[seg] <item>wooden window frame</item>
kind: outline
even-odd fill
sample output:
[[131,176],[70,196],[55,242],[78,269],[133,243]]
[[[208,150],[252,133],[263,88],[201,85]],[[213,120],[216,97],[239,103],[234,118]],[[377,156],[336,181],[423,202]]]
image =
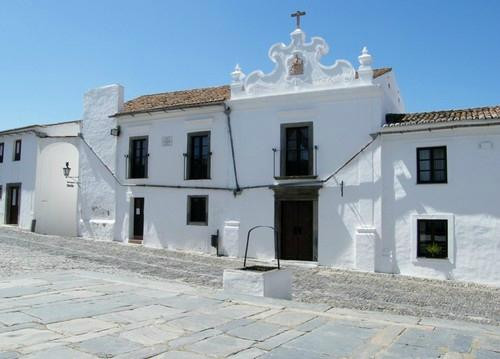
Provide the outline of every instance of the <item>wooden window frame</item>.
[[[187,198],[187,225],[208,226],[209,214],[209,196],[207,195],[188,195]],[[199,222],[191,221],[191,200],[194,198],[201,198],[205,199],[205,221]]]
[[[447,146],[432,146],[430,147],[421,147],[417,148],[416,154],[417,168],[417,184],[444,184],[448,183],[448,176],[447,153]],[[434,150],[439,149],[444,149],[444,180],[435,180],[435,171],[441,171],[434,168]],[[429,158],[430,166],[430,170],[427,171],[430,172],[430,181],[422,181],[420,175],[422,171],[420,167],[420,152],[425,150],[430,150],[430,160]]]
[[[436,218],[430,219],[419,218],[417,221],[417,231],[416,235],[417,239],[416,245],[417,243],[416,253],[417,259],[427,259],[448,260],[450,255],[450,247],[449,228],[450,222],[446,219],[440,219]],[[439,257],[434,257],[422,254],[423,250],[420,249],[420,224],[425,221],[427,226],[429,222],[443,222],[445,225],[445,230],[444,230],[446,238],[446,255]],[[435,242],[434,237],[434,232],[431,228],[431,244]]]
[[[135,137],[130,137],[129,140],[129,159],[128,157],[129,164],[128,175],[127,173],[128,179],[146,179],[148,178],[149,170],[149,136],[137,136]],[[133,149],[133,142],[138,140],[145,140],[146,146],[146,155],[144,172],[144,176],[142,177],[132,177],[133,167],[133,154],[134,156]]]
[[[22,140],[20,139],[16,140],[15,139],[14,146],[13,161],[19,161],[21,160],[22,148]],[[18,150],[19,147],[19,152]]]
[[[187,134],[187,148],[186,155],[187,153],[186,172],[186,180],[211,180],[211,159],[212,155],[211,148],[211,131],[201,131],[199,132],[191,132]],[[207,169],[207,173],[206,177],[200,178],[192,178],[191,159],[192,161],[192,138],[201,136],[208,136],[208,150]]]
[[[314,139],[313,122],[298,122],[294,123],[287,123],[281,124],[280,129],[281,144],[280,145],[280,178],[312,178],[316,177],[314,174]],[[296,128],[299,127],[308,127],[308,149],[309,153],[308,174],[304,175],[287,175],[287,129],[292,128]]]

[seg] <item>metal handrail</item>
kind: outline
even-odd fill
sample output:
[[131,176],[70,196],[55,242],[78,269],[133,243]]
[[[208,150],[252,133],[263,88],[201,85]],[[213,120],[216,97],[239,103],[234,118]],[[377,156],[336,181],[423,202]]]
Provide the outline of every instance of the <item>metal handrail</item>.
[[[184,180],[189,180],[194,178],[190,178],[189,170],[190,164],[190,159],[192,158],[192,154],[188,153],[183,153],[184,165]],[[198,179],[211,179],[211,169],[213,152],[210,151],[206,159],[207,161],[207,178],[195,178]]]
[[[311,175],[318,176],[318,149],[319,149],[318,145],[313,145],[313,150],[311,154],[313,157],[313,166],[312,173],[308,175]],[[272,148],[273,154],[273,177],[276,178],[276,162],[277,164],[276,158],[277,152],[281,152],[281,150],[277,148]],[[280,176],[284,176],[284,175],[281,171],[281,163],[282,159],[280,159]]]
[[275,251],[275,255],[277,262],[278,269],[280,269],[280,262],[279,258],[280,256],[278,242],[278,232],[274,227],[270,226],[264,226],[260,225],[258,226],[253,227],[248,231],[247,236],[246,247],[245,251],[244,264],[244,268],[246,268],[246,266],[248,250],[250,235],[253,230],[260,228],[268,228],[273,230],[275,239],[274,241]]
[[[131,172],[133,167],[133,162],[135,158],[129,154],[124,154],[125,160],[125,178],[128,179],[134,179],[136,178],[131,176]],[[149,162],[150,153],[147,153],[137,158],[141,159],[146,163],[144,164],[145,170],[145,177],[140,177],[143,178],[147,178]]]

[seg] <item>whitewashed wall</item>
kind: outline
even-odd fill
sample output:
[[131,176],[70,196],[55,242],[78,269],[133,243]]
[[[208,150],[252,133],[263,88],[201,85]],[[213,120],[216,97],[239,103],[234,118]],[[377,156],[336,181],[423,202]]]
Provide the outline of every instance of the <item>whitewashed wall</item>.
[[[52,124],[52,125],[39,126],[41,131],[48,136],[55,137],[77,136],[80,131],[80,121],[71,121],[69,122]],[[63,140],[65,139],[60,138]]]
[[[32,132],[21,132],[7,135],[0,136],[0,142],[4,142],[4,161],[0,165],[0,183],[3,187],[3,194],[0,203],[0,223],[5,223],[6,198],[7,198],[6,185],[10,183],[21,183],[21,198],[19,218],[19,227],[30,230],[32,221],[35,217],[35,190],[38,146],[37,143],[38,137]],[[22,140],[21,161],[13,161],[15,140]]]
[[[325,178],[341,166],[372,139],[369,134],[377,131],[384,118],[381,110],[383,93],[377,85],[352,89],[342,89],[290,95],[243,101],[231,101],[233,112],[235,140],[238,163],[238,168],[243,186],[254,185],[285,183],[290,181],[274,181],[273,176],[273,157],[272,148],[280,148],[280,124],[298,122],[314,122],[313,134],[314,144],[318,146],[318,179]],[[358,168],[354,167],[353,173],[343,171],[338,181],[345,180],[345,197],[340,198],[340,190],[334,180],[327,182],[319,192],[318,239],[318,260],[320,264],[341,267],[354,267],[354,239],[357,227],[364,223],[373,227],[372,218],[367,218],[365,222],[360,221],[357,216],[356,203],[352,204],[348,202],[349,191],[347,187],[357,185],[360,181]],[[274,223],[274,208],[271,213],[264,224]],[[268,190],[268,202],[274,205],[274,193]],[[253,225],[263,224],[250,217],[245,219]],[[276,174],[279,174],[279,151],[276,156]],[[258,202],[248,204],[255,208],[261,208]],[[366,194],[370,202],[372,195]]]
[[[68,161],[72,169],[70,176],[78,177],[79,151],[78,153],[79,142],[78,137],[70,139],[54,138],[39,138],[39,152],[37,164],[36,194],[35,209],[37,223],[36,224],[36,232],[45,234],[72,236],[77,236],[77,208],[78,186],[68,187],[66,178],[64,177],[62,169]],[[74,135],[79,132],[75,131]]]
[[[118,139],[117,156],[117,174],[121,181],[131,184],[159,184],[226,187],[233,186],[230,151],[226,120],[222,105],[198,110],[178,111],[167,113],[142,114],[133,116],[120,117],[119,121],[122,131]],[[210,180],[195,180],[185,181],[183,172],[184,164],[184,154],[187,150],[187,133],[210,130],[211,134],[212,168]],[[127,161],[125,157],[129,152],[129,138],[148,135],[148,148],[149,156],[148,179],[127,179]],[[166,145],[163,140],[167,137],[171,137],[171,143]]]
[[[500,231],[500,193],[497,189],[500,178],[500,129],[496,126],[482,128],[473,128],[388,135],[384,135],[382,149],[384,186],[383,201],[383,249],[387,258],[392,255],[392,266],[395,273],[445,279],[453,279],[494,284],[500,284],[500,241],[498,235]],[[452,231],[451,248],[453,255],[450,260],[416,259],[415,251],[416,219],[422,215],[434,215],[440,218],[449,218]],[[416,184],[416,147],[447,146],[448,184]]]
[[320,232],[319,237],[319,262],[341,268],[350,268],[371,271],[375,270],[376,253],[381,237],[381,201],[382,185],[380,169],[380,140],[376,139],[354,160],[345,167],[335,176],[325,184],[324,188],[320,191],[319,208]]
[[91,90],[85,94],[84,99],[81,129],[82,136],[85,141],[80,141],[80,154],[79,173],[80,177],[79,206],[79,234],[83,236],[111,240],[114,235],[115,211],[115,194],[116,182],[112,174],[116,169],[116,137],[110,135],[110,130],[116,127],[116,120],[110,116],[120,111],[123,105],[123,88],[119,85],[112,85]]
[[[318,157],[319,178],[323,178],[333,172],[372,139],[368,134],[377,130],[383,121],[382,106],[383,91],[377,85],[351,89],[341,89],[292,95],[230,101],[236,160],[240,186],[265,186],[258,189],[247,189],[235,197],[231,191],[125,187],[118,192],[116,237],[126,243],[132,230],[130,220],[133,197],[145,197],[145,223],[144,244],[150,246],[211,252],[209,236],[219,230],[222,235],[225,221],[238,221],[240,225],[236,244],[232,244],[231,255],[243,256],[247,230],[256,225],[274,225],[274,192],[266,186],[277,184],[273,176],[273,148],[280,148],[281,124],[314,121],[314,144],[319,146]],[[226,118],[222,106],[200,110],[120,117],[118,121],[122,128],[117,151],[117,170],[121,181],[133,185],[147,184],[153,185],[208,186],[235,188]],[[319,263],[327,265],[354,267],[354,239],[359,222],[356,213],[350,213],[351,206],[345,204],[346,210],[340,208],[343,204],[334,183],[330,183],[320,191],[319,240]],[[211,130],[212,180],[183,181],[183,154],[187,148],[187,133]],[[149,175],[147,179],[126,180],[126,155],[129,152],[129,137],[149,135]],[[186,224],[187,194],[209,194],[209,226],[192,226]],[[251,257],[274,258],[274,245],[272,231],[255,231],[249,251]],[[355,168],[353,181],[345,180],[348,185],[356,185],[365,172]],[[172,146],[162,146],[162,137],[171,136]],[[363,223],[373,228],[374,215],[370,214]],[[369,196],[365,205],[371,209],[373,196]],[[277,155],[276,174],[279,174],[279,159]],[[368,180],[372,181],[371,168]],[[331,225],[338,222],[344,226]]]

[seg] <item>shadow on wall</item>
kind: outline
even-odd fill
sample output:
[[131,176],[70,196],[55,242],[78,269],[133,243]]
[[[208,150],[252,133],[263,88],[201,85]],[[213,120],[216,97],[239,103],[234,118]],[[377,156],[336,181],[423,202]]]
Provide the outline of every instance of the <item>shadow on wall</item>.
[[[320,217],[328,213],[328,218],[322,220],[319,230],[319,253],[320,263],[338,266],[354,267],[356,262],[355,258],[356,254],[355,246],[356,236],[356,231],[358,227],[373,226],[373,218],[364,218],[358,207],[359,200],[368,200],[373,202],[379,199],[378,195],[380,179],[375,182],[364,182],[360,184],[351,185],[344,183],[343,188],[343,197],[341,194],[341,179],[332,179],[331,181],[336,184],[336,187],[325,187],[320,190]],[[380,246],[380,237],[377,232],[377,237],[376,246]],[[332,233],[331,237],[325,238],[324,233]]]
[[80,177],[80,192],[79,201],[80,235],[87,236],[92,238],[113,239],[114,229],[115,196],[109,196],[110,192],[114,194],[115,190],[116,182],[112,175],[104,168],[100,162],[95,160],[95,156],[90,149],[82,144],[80,147],[81,154]]
[[[412,246],[416,244],[412,242],[412,235],[417,235],[413,231],[412,214],[424,214],[429,213],[421,202],[434,203],[436,198],[432,201],[427,201],[416,193],[416,181],[403,161],[397,161],[396,164],[391,163],[384,170],[390,180],[385,182],[387,184],[385,192],[384,211],[387,213],[393,213],[393,216],[384,215],[384,224],[385,228],[384,237],[384,248],[382,248],[382,257],[390,250],[394,271],[394,273],[400,274],[397,252],[405,249],[406,259],[404,255],[402,260],[416,267],[426,268],[439,273],[445,278],[449,279],[453,279],[453,271],[456,267],[455,260],[453,262],[442,260],[428,260],[424,259],[420,260],[413,258]],[[444,205],[448,201],[442,196],[442,192],[437,193],[432,190],[434,196],[443,201],[443,209],[447,214],[450,210],[449,206]],[[456,241],[453,241],[454,249],[453,253],[456,255]],[[397,225],[405,230],[397,232]],[[422,189],[430,189],[431,187],[423,185]],[[434,208],[436,213],[440,213],[438,209]],[[400,223],[395,223],[397,218]]]

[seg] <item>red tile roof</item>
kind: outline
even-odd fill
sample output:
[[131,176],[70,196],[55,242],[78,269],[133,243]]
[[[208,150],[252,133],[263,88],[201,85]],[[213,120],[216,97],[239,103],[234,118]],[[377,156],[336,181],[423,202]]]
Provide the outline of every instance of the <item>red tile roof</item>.
[[230,97],[230,89],[228,85],[216,87],[203,88],[163,93],[141,96],[125,103],[123,110],[118,114],[128,114],[145,112],[159,110],[175,109],[221,104]]
[[441,111],[414,113],[390,114],[386,115],[386,126],[392,127],[394,126],[415,125],[439,123],[447,122],[464,121],[487,120],[500,119],[500,106],[491,106],[489,107],[485,107],[462,109]]

